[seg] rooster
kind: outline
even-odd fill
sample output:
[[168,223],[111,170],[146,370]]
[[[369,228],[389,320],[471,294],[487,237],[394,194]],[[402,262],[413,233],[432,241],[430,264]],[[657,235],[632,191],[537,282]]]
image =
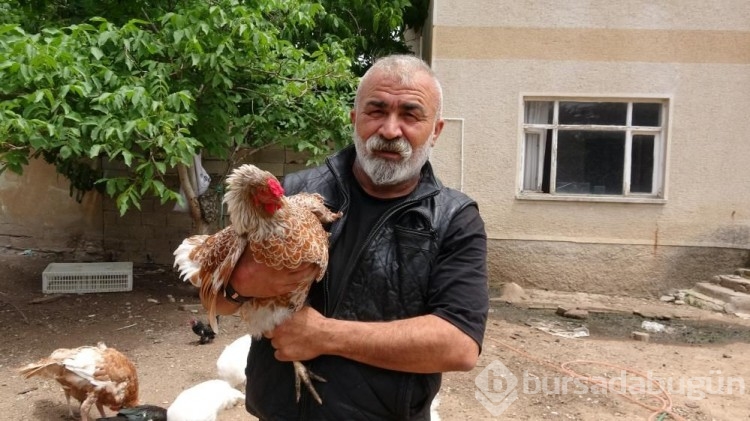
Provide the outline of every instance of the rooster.
[[80,416],[82,421],[87,421],[91,407],[95,405],[100,413],[101,417],[105,416],[103,407],[107,406],[114,411],[138,405],[138,380],[135,366],[127,357],[115,349],[111,348],[101,342],[94,346],[84,346],[72,349],[62,348],[53,351],[50,356],[29,364],[18,370],[26,379],[35,376],[43,376],[55,380],[62,386],[68,406],[69,416],[74,417],[70,402],[71,395],[80,402]]
[[[328,235],[322,224],[330,223],[341,217],[341,212],[333,213],[325,207],[322,196],[318,194],[302,193],[284,197],[284,191],[278,180],[272,174],[253,165],[245,164],[234,170],[227,179],[227,191],[224,200],[230,215],[231,225],[212,235],[197,235],[186,238],[175,251],[175,265],[179,270],[181,277],[200,289],[201,302],[207,307],[212,328],[215,332],[216,297],[228,282],[235,266],[246,248],[250,249],[255,260],[275,269],[295,269],[304,263],[316,263],[320,270],[314,281],[319,281],[324,276],[328,262]],[[275,297],[255,298],[241,304],[240,313],[249,325],[249,333],[257,338],[264,332],[271,330],[304,305],[313,280],[302,283],[291,293]],[[298,402],[300,397],[300,382],[303,382],[318,403],[323,403],[310,379],[324,380],[310,372],[300,361],[294,361],[296,395]]]

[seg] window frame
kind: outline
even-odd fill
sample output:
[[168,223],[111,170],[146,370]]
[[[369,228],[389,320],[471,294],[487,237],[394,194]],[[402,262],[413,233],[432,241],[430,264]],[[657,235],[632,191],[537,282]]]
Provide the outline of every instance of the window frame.
[[[607,202],[648,203],[667,203],[667,158],[671,117],[672,97],[664,95],[612,96],[601,96],[521,94],[519,98],[519,153],[516,198],[529,200]],[[592,131],[613,131],[625,133],[623,180],[623,193],[618,195],[571,193],[558,193],[556,183],[558,134],[560,130],[577,130]],[[605,125],[559,124],[559,102],[614,102],[627,103],[627,113],[625,125]],[[631,177],[632,141],[636,135],[654,136],[654,148],[652,182],[652,192],[648,193],[630,192]],[[539,145],[535,148],[536,160],[532,159],[527,162],[527,134],[538,134],[538,142],[546,142],[545,135],[546,130],[552,130],[549,172],[549,193],[541,191],[545,166],[543,160],[545,145]],[[660,126],[632,126],[633,103],[661,103]],[[526,123],[526,104],[530,101],[553,102],[553,115],[551,124]],[[537,166],[531,170],[536,173],[534,178],[525,170],[531,163]],[[535,190],[524,188],[530,181],[537,181]]]

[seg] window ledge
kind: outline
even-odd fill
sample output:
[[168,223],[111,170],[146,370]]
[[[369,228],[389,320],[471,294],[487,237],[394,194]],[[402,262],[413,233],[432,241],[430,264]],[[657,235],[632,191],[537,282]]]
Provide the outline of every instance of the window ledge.
[[520,200],[541,201],[576,202],[592,202],[615,203],[628,203],[651,204],[666,204],[667,200],[663,198],[647,197],[629,196],[589,195],[564,195],[562,194],[552,195],[545,193],[539,193],[521,192],[516,195],[516,199]]

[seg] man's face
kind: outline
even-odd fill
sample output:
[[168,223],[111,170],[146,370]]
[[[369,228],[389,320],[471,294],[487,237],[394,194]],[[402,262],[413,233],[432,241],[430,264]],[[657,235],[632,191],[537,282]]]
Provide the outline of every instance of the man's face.
[[394,185],[418,177],[420,169],[428,159],[437,137],[442,129],[443,121],[437,118],[438,94],[434,84],[427,74],[414,75],[413,80],[407,85],[383,73],[376,73],[366,80],[360,91],[359,100],[351,114],[354,130],[353,136],[359,162],[367,175],[375,185]]

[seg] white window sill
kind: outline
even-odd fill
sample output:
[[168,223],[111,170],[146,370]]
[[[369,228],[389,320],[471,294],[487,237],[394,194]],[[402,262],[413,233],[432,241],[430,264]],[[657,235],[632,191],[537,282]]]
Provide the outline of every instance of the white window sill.
[[521,192],[516,195],[516,199],[520,200],[539,201],[585,202],[621,203],[657,204],[666,204],[667,200],[663,198],[648,197],[642,196],[629,196],[597,195],[561,194],[552,195],[545,193]]

